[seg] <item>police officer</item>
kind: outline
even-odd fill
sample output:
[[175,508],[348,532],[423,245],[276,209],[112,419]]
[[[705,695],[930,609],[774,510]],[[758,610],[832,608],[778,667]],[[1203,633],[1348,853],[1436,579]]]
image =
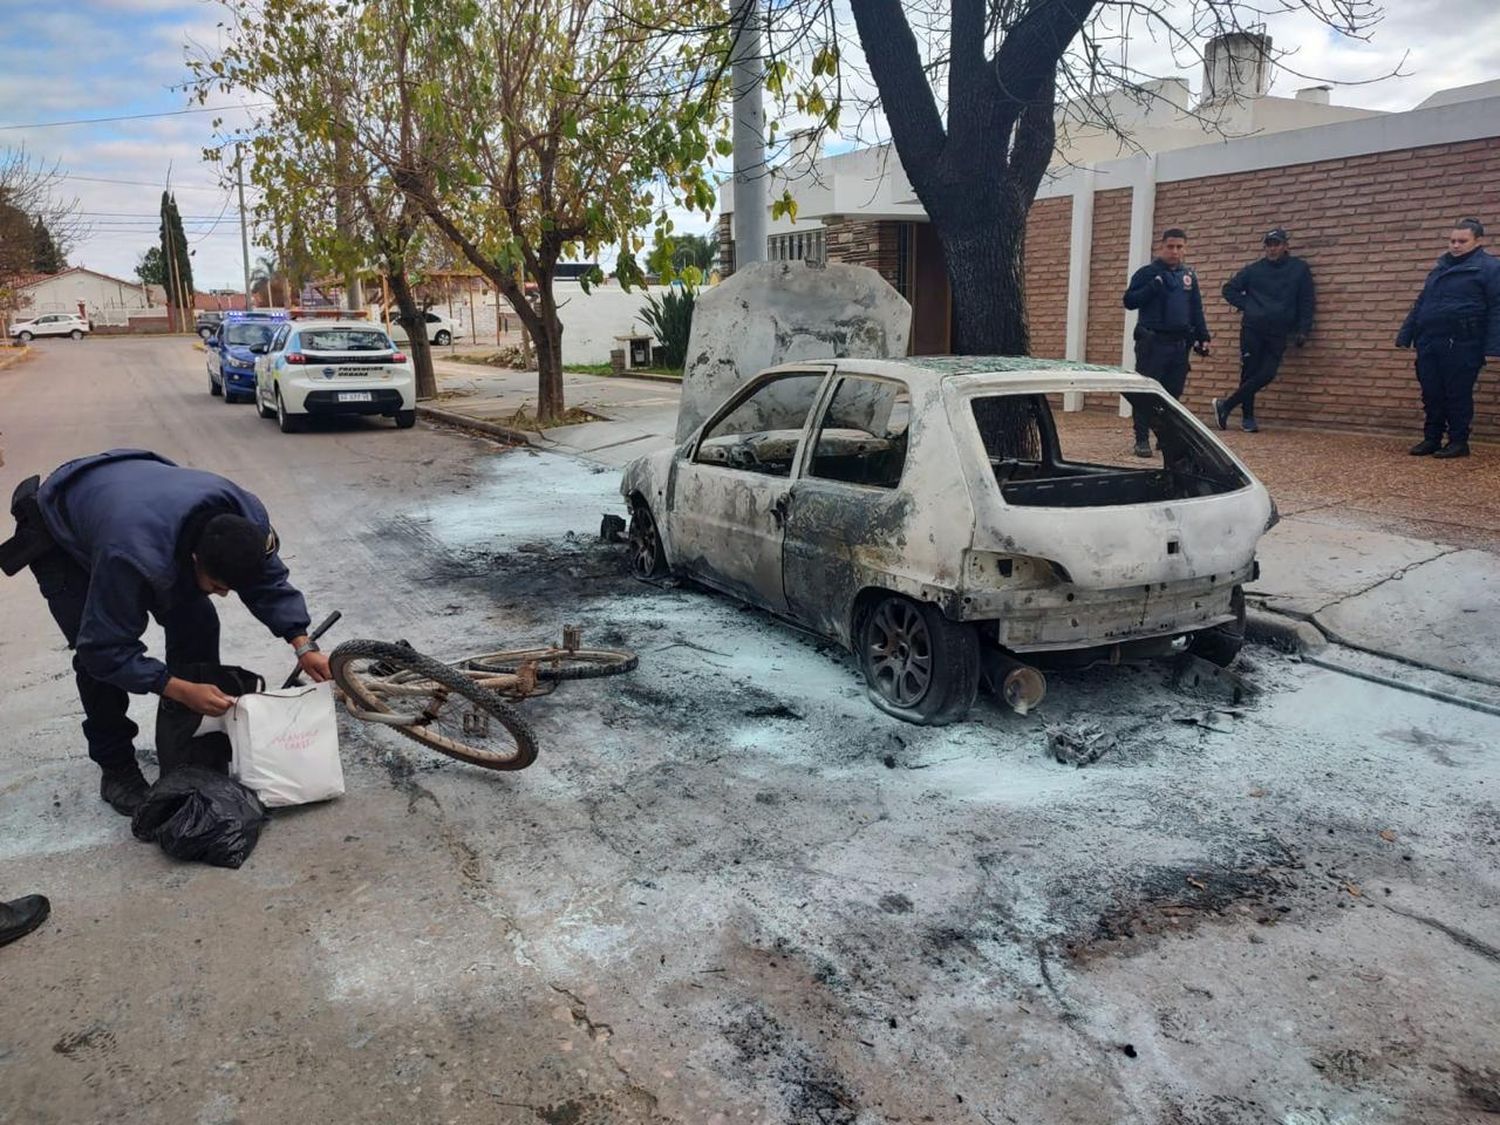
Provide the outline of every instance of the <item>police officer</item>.
[[[0,549],[7,573],[15,572],[18,552],[30,567],[53,616],[75,654],[73,664],[84,713],[83,731],[90,756],[102,770],[100,797],[125,816],[134,813],[148,789],[136,760],[133,741],[138,729],[127,715],[130,694],[157,693],[203,715],[222,715],[234,702],[217,687],[176,674],[195,664],[219,664],[219,619],[209,597],[235,591],[252,614],[293,648],[301,670],[318,682],[329,678],[328,660],[307,637],[309,617],[302,595],[290,585],[265,508],[256,497],[221,476],[181,467],[149,451],[121,449],[67,462],[39,485],[33,476],[19,488],[12,505],[19,524],[16,537]],[[149,657],[142,639],[149,613],[165,628],[165,663]]]
[[[1152,262],[1135,272],[1123,297],[1124,308],[1140,310],[1134,334],[1137,372],[1157,380],[1174,399],[1182,396],[1189,370],[1189,347],[1204,357],[1210,353],[1210,342],[1196,272],[1184,263],[1188,235],[1183,229],[1174,227],[1163,231],[1159,252]],[[1133,410],[1134,452],[1137,457],[1150,457],[1150,420],[1145,409]]]
[[1422,290],[1396,337],[1397,348],[1416,346],[1416,368],[1425,416],[1424,439],[1410,449],[1411,455],[1444,458],[1466,457],[1470,453],[1468,442],[1473,415],[1473,389],[1487,356],[1500,358],[1500,262],[1481,247],[1485,227],[1475,218],[1458,219],[1448,237],[1449,248],[1428,275]]
[[1304,261],[1288,254],[1288,234],[1280,227],[1267,232],[1263,240],[1263,257],[1240,270],[1221,289],[1225,300],[1243,314],[1240,338],[1241,374],[1239,387],[1228,398],[1212,400],[1218,429],[1226,429],[1229,416],[1237,406],[1242,411],[1241,426],[1246,433],[1259,431],[1255,415],[1255,395],[1275,379],[1288,341],[1301,348],[1312,330],[1315,306],[1312,274]]

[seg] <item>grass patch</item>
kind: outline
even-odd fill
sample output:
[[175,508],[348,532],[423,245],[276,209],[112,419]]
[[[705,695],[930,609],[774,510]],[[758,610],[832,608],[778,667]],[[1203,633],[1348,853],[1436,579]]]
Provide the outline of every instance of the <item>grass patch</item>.
[[531,407],[527,403],[511,414],[488,419],[501,425],[520,430],[532,431],[606,420],[604,417],[581,408],[573,407],[566,410],[562,417],[544,426],[538,420]]

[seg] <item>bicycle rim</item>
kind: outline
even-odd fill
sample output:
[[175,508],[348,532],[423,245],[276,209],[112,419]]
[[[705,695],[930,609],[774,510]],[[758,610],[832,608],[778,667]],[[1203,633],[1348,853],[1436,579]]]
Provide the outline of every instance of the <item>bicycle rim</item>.
[[[496,694],[461,671],[406,648],[377,641],[356,640],[343,643],[330,654],[331,673],[352,706],[363,711],[409,718],[413,722],[391,728],[438,753],[487,769],[514,771],[534,763],[539,748],[529,724]],[[371,676],[368,667],[378,662],[391,676]],[[400,683],[400,690],[385,690],[392,679]]]
[[463,666],[483,673],[516,674],[526,665],[534,666],[538,681],[557,681],[599,678],[625,673],[634,670],[638,664],[637,654],[623,651],[583,649],[570,650],[553,647],[545,647],[492,653],[471,657],[462,662]]

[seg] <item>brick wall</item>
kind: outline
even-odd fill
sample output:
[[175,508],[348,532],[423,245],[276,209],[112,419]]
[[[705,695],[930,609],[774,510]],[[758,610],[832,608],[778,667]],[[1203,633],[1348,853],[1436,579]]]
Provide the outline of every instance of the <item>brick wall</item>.
[[1089,280],[1088,329],[1085,357],[1087,362],[1114,365],[1120,362],[1125,313],[1121,300],[1130,267],[1128,260],[1129,230],[1132,190],[1125,188],[1098,192],[1094,196],[1093,233]]
[[[1221,298],[1220,287],[1238,268],[1257,257],[1264,231],[1279,224],[1290,230],[1292,252],[1308,260],[1318,286],[1318,316],[1312,339],[1304,350],[1289,349],[1277,382],[1258,398],[1257,414],[1264,421],[1417,433],[1421,426],[1420,400],[1409,351],[1396,351],[1391,342],[1434,260],[1445,250],[1449,224],[1458,216],[1475,213],[1500,228],[1500,139],[1395,151],[1157,186],[1155,228],[1180,224],[1190,232],[1189,259],[1201,273],[1208,321],[1217,346],[1211,359],[1195,361],[1185,401],[1200,414],[1208,413],[1210,398],[1230,391],[1238,382],[1238,314]],[[1493,363],[1476,392],[1476,437],[1500,438],[1500,385]]]
[[876,269],[888,283],[899,290],[899,273],[898,222],[860,219],[847,216],[829,216],[824,220],[825,236],[825,253],[829,261],[870,267]]
[[1038,200],[1033,206],[1029,216],[1025,240],[1025,285],[1032,356],[1063,359],[1066,345],[1066,314],[1069,279],[1070,236],[1072,199],[1064,196]]

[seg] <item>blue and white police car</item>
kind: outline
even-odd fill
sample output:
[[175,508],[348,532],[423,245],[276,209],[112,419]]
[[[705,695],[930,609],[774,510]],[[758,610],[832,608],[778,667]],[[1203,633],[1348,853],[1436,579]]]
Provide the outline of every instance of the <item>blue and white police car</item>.
[[380,325],[365,320],[289,320],[277,326],[268,343],[255,345],[255,399],[261,417],[276,419],[282,432],[299,432],[310,417],[354,414],[390,417],[400,429],[410,428],[415,422],[416,390],[413,364]]

